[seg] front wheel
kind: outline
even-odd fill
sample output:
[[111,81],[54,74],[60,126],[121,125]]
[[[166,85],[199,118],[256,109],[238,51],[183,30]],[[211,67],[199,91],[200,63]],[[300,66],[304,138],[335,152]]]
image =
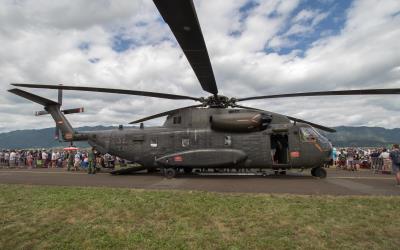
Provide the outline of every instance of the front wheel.
[[324,168],[320,167],[316,168],[313,168],[311,171],[312,176],[320,178],[326,178],[327,174],[326,170]]
[[173,168],[168,168],[164,170],[164,174],[166,178],[170,179],[176,177],[177,173],[177,171]]

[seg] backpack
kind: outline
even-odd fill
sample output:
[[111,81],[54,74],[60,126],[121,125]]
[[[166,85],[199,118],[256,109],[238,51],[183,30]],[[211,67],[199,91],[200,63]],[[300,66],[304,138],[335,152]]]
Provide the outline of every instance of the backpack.
[[392,160],[395,165],[400,165],[400,152],[399,150],[395,150],[391,152],[391,156]]

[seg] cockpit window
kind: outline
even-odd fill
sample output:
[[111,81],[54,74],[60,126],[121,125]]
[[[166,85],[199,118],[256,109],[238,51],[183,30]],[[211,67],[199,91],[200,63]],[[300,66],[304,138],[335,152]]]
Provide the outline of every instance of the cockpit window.
[[328,140],[324,137],[313,128],[311,127],[301,127],[300,130],[300,137],[302,141],[309,142],[317,141],[317,139],[322,142],[324,142]]
[[316,141],[318,135],[314,129],[310,127],[301,127],[300,130],[300,137],[302,141],[309,142]]

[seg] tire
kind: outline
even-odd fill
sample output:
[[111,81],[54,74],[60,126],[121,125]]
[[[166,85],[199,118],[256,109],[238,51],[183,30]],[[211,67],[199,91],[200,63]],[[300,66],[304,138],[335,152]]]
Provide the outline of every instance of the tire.
[[311,171],[311,175],[315,177],[315,169],[317,168],[312,168]]
[[323,168],[319,167],[314,169],[314,174],[313,176],[320,178],[326,178],[327,174],[326,170]]
[[164,175],[166,178],[171,179],[175,177],[176,177],[177,171],[173,168],[168,168],[164,170]]

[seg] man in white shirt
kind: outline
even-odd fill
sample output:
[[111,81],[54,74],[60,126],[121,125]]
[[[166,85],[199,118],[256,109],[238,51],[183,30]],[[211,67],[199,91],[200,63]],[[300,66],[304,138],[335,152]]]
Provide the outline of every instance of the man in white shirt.
[[10,166],[11,167],[15,167],[16,161],[16,154],[13,150],[10,154],[9,158]]
[[6,151],[5,154],[5,159],[4,157],[5,161],[5,166],[8,167],[9,167],[9,161],[10,155],[8,151]]
[[60,152],[57,151],[56,154],[56,158],[55,163],[56,161],[56,167],[62,167],[61,156]]
[[48,161],[47,163],[48,155],[46,151],[42,151],[42,163],[44,167],[47,167]]
[[53,169],[56,165],[56,162],[57,158],[56,153],[54,150],[51,155],[51,166]]
[[390,170],[392,163],[391,158],[390,160],[390,155],[386,148],[385,147],[379,157],[380,158],[383,160],[383,166],[382,170],[385,171],[390,171]]

